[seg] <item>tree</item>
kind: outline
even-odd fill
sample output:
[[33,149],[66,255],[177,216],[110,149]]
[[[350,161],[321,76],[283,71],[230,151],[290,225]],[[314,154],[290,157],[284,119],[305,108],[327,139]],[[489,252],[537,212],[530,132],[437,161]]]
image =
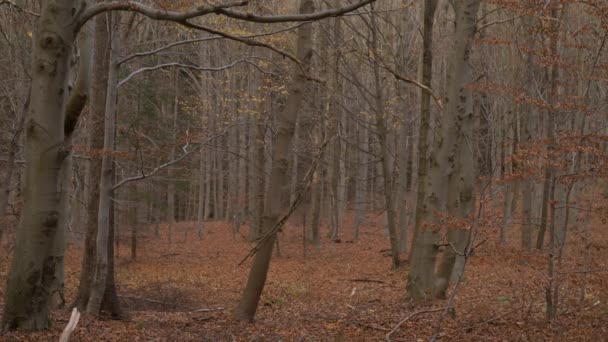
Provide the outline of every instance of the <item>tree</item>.
[[[428,226],[419,233],[412,252],[412,268],[408,277],[409,293],[412,299],[421,299],[429,297],[444,297],[451,277],[458,254],[463,254],[467,241],[468,221],[473,211],[474,169],[473,155],[469,149],[474,121],[470,93],[466,86],[470,79],[469,62],[471,48],[476,29],[476,21],[480,0],[467,0],[455,5],[455,15],[454,44],[448,60],[446,107],[434,135],[433,146],[428,163],[429,173],[425,180],[427,187],[425,204],[429,206],[430,220],[425,222]],[[433,275],[439,239],[438,233],[440,228],[447,228],[447,244],[433,280]]]
[[[261,241],[259,250],[255,254],[246,285],[234,315],[236,319],[246,321],[253,321],[262,291],[264,287],[276,237],[276,225],[280,222],[281,214],[287,211],[289,201],[285,191],[289,186],[289,176],[288,169],[290,149],[294,135],[296,120],[303,100],[306,83],[306,77],[310,69],[312,54],[312,24],[305,24],[298,29],[297,52],[297,57],[302,63],[295,67],[293,80],[289,90],[289,94],[284,108],[277,118],[277,131],[275,139],[275,146],[272,153],[272,168],[270,178],[270,182],[262,219],[262,233],[264,237]],[[311,13],[315,10],[313,0],[303,0],[300,5],[300,13],[305,14]]]

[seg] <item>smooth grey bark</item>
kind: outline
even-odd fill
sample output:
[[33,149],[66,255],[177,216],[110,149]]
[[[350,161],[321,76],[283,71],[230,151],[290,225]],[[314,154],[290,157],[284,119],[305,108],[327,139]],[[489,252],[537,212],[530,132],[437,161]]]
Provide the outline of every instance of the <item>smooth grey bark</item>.
[[[522,180],[522,212],[521,245],[522,249],[529,251],[532,247],[532,234],[535,222],[533,206],[534,200],[534,180],[529,176]],[[531,144],[535,132],[534,123],[532,116],[533,106],[529,104],[525,106],[526,113],[522,115],[522,141],[527,144]],[[526,60],[526,73],[527,77],[526,86],[526,92],[531,93],[531,87],[533,83],[534,73],[534,56],[531,50],[527,55]],[[532,29],[534,19],[527,16],[524,20],[524,27],[527,32]],[[534,39],[530,37],[527,41],[529,50],[533,49],[534,45]]]
[[[26,166],[25,173],[24,206],[17,231],[17,240],[9,274],[1,330],[40,330],[49,326],[48,316],[54,288],[61,282],[65,245],[65,227],[59,223],[66,222],[65,204],[62,200],[62,192],[69,180],[61,178],[68,174],[68,159],[71,152],[70,139],[81,111],[87,99],[88,89],[74,88],[71,93],[68,88],[70,61],[75,41],[74,13],[70,10],[76,7],[77,1],[49,1],[43,5],[33,36],[32,86],[30,92],[30,105],[25,124]],[[88,65],[87,54],[81,54],[80,66]],[[74,85],[79,86],[88,80],[79,80]],[[89,77],[79,71],[79,77]]]
[[369,134],[369,129],[361,124],[358,129],[358,134],[361,148],[357,150],[358,162],[356,184],[355,206],[356,210],[355,217],[354,240],[358,240],[360,226],[364,224],[367,204],[367,192],[369,161],[368,163]]
[[[23,132],[25,121],[25,117],[29,106],[30,96],[28,92],[28,97],[25,102],[21,113],[16,113],[17,117],[17,122],[14,133],[9,142],[5,173],[2,183],[0,183],[0,217],[3,216],[9,203],[9,200],[11,189],[12,180],[16,164],[16,157],[18,152],[20,139]],[[0,244],[1,242],[5,231],[5,227],[0,227]]]
[[199,163],[199,190],[198,194],[197,217],[197,235],[199,240],[202,240],[204,225],[204,213],[205,191],[205,165],[206,167],[204,149],[201,148],[200,152]]
[[[455,223],[447,222],[447,241],[450,246],[445,249],[436,275],[435,286],[435,298],[444,298],[456,264],[464,268],[464,254],[468,236],[468,228],[460,227],[459,221],[464,222],[469,228],[474,208],[475,164],[471,145],[475,120],[472,105],[472,95],[470,90],[465,88],[470,79],[470,69],[469,64],[471,49],[476,31],[477,14],[480,6],[480,0],[464,0],[456,6],[455,42],[450,54],[447,85],[446,112],[443,117],[449,119],[449,123],[442,122],[443,136],[443,142],[449,150],[447,157],[448,172],[448,190],[446,207],[449,221],[454,219]],[[449,135],[456,138],[454,142],[447,139]]]
[[104,119],[104,153],[102,157],[102,162],[99,192],[99,202],[96,247],[96,259],[95,272],[86,309],[87,314],[99,315],[103,298],[105,291],[108,274],[108,247],[111,222],[110,215],[112,204],[114,178],[113,173],[113,157],[109,152],[114,150],[115,130],[115,123],[117,107],[117,87],[119,66],[118,62],[120,45],[120,16],[115,13],[112,19],[111,33],[110,56]]
[[396,228],[398,233],[399,249],[399,253],[407,253],[408,247],[408,228],[406,202],[407,198],[407,190],[408,176],[407,167],[409,154],[408,152],[412,147],[409,141],[408,130],[405,124],[402,124],[400,133],[397,139],[398,143],[397,145],[400,150],[397,160],[399,170],[398,177],[396,177],[395,196],[395,212]]
[[[253,241],[257,239],[261,236],[262,220],[264,209],[264,198],[265,182],[266,178],[265,173],[265,141],[266,131],[262,116],[265,101],[260,101],[260,116],[253,119],[253,131],[250,133],[254,135],[251,150],[253,159],[251,183],[251,201],[250,207],[252,212],[248,236],[248,240]],[[263,79],[265,84],[270,85],[270,79]]]
[[[273,160],[266,206],[264,210],[263,225],[263,233],[270,234],[268,239],[263,241],[254,257],[253,262],[246,285],[234,315],[237,320],[248,321],[253,321],[266,279],[272,253],[276,238],[276,232],[272,232],[280,217],[287,207],[286,203],[288,199],[285,192],[289,185],[288,165],[289,161],[289,153],[294,133],[296,119],[303,100],[306,83],[306,75],[310,66],[310,61],[312,57],[312,25],[309,23],[299,27],[297,45],[297,57],[302,61],[302,65],[297,66],[294,73],[294,79],[289,89],[289,94],[284,109],[279,114],[277,122],[276,142],[272,154]],[[315,10],[313,0],[303,0],[300,5],[300,13],[311,13]]]
[[[418,159],[416,203],[413,238],[413,243],[410,256],[411,267],[408,275],[407,292],[409,297],[414,300],[423,300],[432,297],[434,271],[437,250],[435,246],[439,240],[438,234],[428,227],[432,219],[426,192],[431,190],[429,186],[429,163],[434,160],[429,158],[428,152],[431,112],[430,104],[431,94],[421,90],[420,95],[421,101],[419,134],[418,139]],[[432,51],[434,19],[437,6],[437,0],[425,0],[423,12],[423,42],[421,69],[421,84],[430,87],[432,79],[433,59]]]
[[[104,139],[104,116],[109,67],[109,54],[108,15],[100,15],[95,18],[93,55],[94,67],[92,71],[91,100],[89,106],[89,117],[91,124],[89,131],[89,151],[99,151],[103,149]],[[87,215],[84,250],[81,267],[79,286],[74,305],[80,312],[84,312],[88,302],[95,270],[96,250],[97,226],[99,203],[99,190],[102,162],[100,153],[91,153],[88,169],[86,185],[88,186]]]
[[[341,211],[343,198],[342,194],[343,190],[341,186],[345,176],[343,172],[343,156],[341,155],[343,146],[341,131],[343,112],[341,105],[341,97],[343,89],[342,80],[340,74],[342,59],[341,49],[337,47],[331,59],[332,69],[329,90],[329,99],[326,109],[326,115],[328,119],[328,135],[333,138],[331,151],[327,155],[329,163],[329,184],[328,199],[330,204],[328,213],[329,231],[328,237],[333,241],[338,240],[342,224],[343,215]],[[333,21],[332,37],[334,42],[342,42],[342,27],[341,18],[337,17]],[[341,0],[337,0],[333,3],[339,8]]]
[[[396,224],[393,185],[393,175],[390,158],[388,130],[386,126],[385,117],[385,112],[381,77],[378,63],[374,67],[375,101],[375,123],[380,149],[382,178],[383,182],[384,206],[389,234],[391,249],[391,268],[395,269],[400,266],[399,249],[399,239]],[[371,26],[372,34],[371,49],[374,56],[378,59],[378,29],[375,14],[371,14]]]

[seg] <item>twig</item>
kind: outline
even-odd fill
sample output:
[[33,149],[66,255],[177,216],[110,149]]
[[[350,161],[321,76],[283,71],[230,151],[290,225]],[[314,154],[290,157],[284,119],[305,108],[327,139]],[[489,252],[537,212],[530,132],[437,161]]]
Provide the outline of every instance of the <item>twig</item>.
[[518,307],[503,314],[475,324],[466,327],[462,330],[469,330],[474,328],[475,327],[491,322],[495,320],[503,318],[508,315],[519,310],[523,309],[523,307]]
[[147,298],[133,296],[119,295],[119,297],[129,299],[136,300],[140,300],[152,303],[159,304],[166,306],[178,307],[177,306],[177,305],[169,303],[156,300]]
[[362,278],[358,278],[356,279],[339,279],[342,281],[360,282],[378,283],[380,283],[384,284],[387,282],[380,280],[370,279]]
[[203,308],[191,311],[194,312],[203,312],[220,311],[225,309],[223,307],[220,307],[216,308]]
[[5,4],[16,9],[17,10],[27,14],[29,14],[33,16],[38,17],[40,16],[40,14],[27,10],[21,7],[14,2],[10,0],[4,0],[0,1],[0,6]]
[[398,323],[391,331],[386,334],[386,340],[387,342],[391,342],[390,336],[399,329],[400,326],[407,321],[412,318],[418,315],[425,313],[429,313],[436,312],[444,310],[443,306],[442,308],[431,309],[418,311],[413,313],[409,315]]
[[264,235],[242,260],[237,264],[240,266],[250,257],[254,255],[260,249],[261,245],[280,230],[296,209],[309,189],[311,184],[313,174],[323,154],[324,150],[330,141],[326,139],[321,145],[306,175],[302,181],[303,185],[300,191],[296,195],[288,210],[278,221],[270,231]]

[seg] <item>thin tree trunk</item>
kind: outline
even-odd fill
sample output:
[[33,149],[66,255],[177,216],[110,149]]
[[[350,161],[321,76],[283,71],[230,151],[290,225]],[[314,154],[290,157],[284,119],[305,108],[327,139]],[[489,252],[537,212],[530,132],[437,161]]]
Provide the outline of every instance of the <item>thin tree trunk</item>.
[[[395,269],[400,266],[399,251],[399,242],[395,219],[395,206],[393,200],[393,180],[392,169],[390,163],[390,154],[388,140],[388,132],[384,117],[385,113],[384,104],[382,93],[381,77],[378,63],[374,65],[375,101],[376,129],[380,146],[382,179],[383,179],[384,208],[386,215],[391,247],[391,268]],[[372,52],[377,59],[378,57],[378,29],[375,16],[373,13],[371,18],[372,40],[371,45]]]
[[[92,75],[91,101],[89,107],[89,112],[91,123],[89,134],[89,150],[94,151],[102,150],[104,145],[104,122],[106,95],[108,84],[109,62],[109,52],[108,15],[100,15],[95,18],[93,58],[94,64]],[[100,195],[99,191],[102,163],[101,155],[97,153],[92,153],[90,158],[87,177],[88,194],[86,232],[79,286],[74,306],[81,312],[85,312],[91,292],[91,287],[95,272],[97,225]]]
[[[414,300],[422,300],[428,298],[432,295],[434,270],[437,252],[435,245],[439,239],[437,234],[431,229],[424,227],[432,217],[427,199],[427,191],[431,191],[429,184],[429,168],[437,167],[434,159],[428,157],[428,146],[431,114],[430,103],[431,98],[430,93],[420,90],[421,103],[420,124],[418,142],[417,194],[413,238],[413,244],[410,257],[411,266],[408,276],[407,291],[410,298]],[[438,0],[425,0],[423,14],[423,29],[422,76],[421,83],[430,88],[432,79],[433,59],[432,51],[434,18]],[[430,164],[431,160],[435,163]]]
[[197,235],[199,240],[202,240],[204,225],[204,214],[205,192],[205,167],[206,165],[204,157],[205,156],[204,149],[201,148],[200,154],[199,181],[199,189],[198,198],[199,196],[197,211]]
[[96,266],[95,273],[91,288],[91,293],[87,305],[86,312],[95,315],[99,314],[105,290],[108,273],[108,248],[110,229],[110,214],[112,207],[113,185],[114,181],[113,176],[113,158],[110,152],[113,151],[115,135],[115,115],[117,108],[117,90],[118,72],[119,66],[118,62],[120,45],[120,16],[116,13],[112,19],[110,58],[107,93],[105,106],[104,133],[104,153],[102,159],[101,176],[99,190],[98,229],[96,243]]

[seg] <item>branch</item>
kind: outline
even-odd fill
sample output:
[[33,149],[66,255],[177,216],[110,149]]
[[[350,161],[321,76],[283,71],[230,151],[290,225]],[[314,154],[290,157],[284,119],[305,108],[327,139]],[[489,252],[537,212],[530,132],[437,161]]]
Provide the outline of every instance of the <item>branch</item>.
[[398,323],[391,331],[386,334],[386,340],[387,342],[391,342],[390,336],[395,332],[396,332],[399,327],[404,323],[415,316],[420,315],[418,314],[437,312],[443,310],[443,308],[438,308],[434,309],[431,309],[418,311],[413,313],[409,315]]
[[398,80],[411,84],[429,93],[436,103],[441,110],[443,110],[443,106],[441,100],[436,96],[431,88],[413,79],[408,78],[403,76],[389,66],[385,64],[380,62],[374,58],[369,58],[370,61],[376,64],[387,71],[391,74]]
[[285,51],[279,49],[271,45],[264,43],[245,37],[236,36],[204,26],[195,24],[189,22],[184,20],[178,23],[189,28],[200,30],[214,34],[229,39],[233,40],[252,46],[264,47],[269,49],[293,61],[298,64],[302,62],[293,55]]
[[330,17],[336,17],[355,10],[376,1],[377,0],[366,0],[339,8],[333,9],[307,14],[277,15],[267,16],[231,10],[231,8],[244,6],[249,4],[250,0],[245,0],[221,5],[203,5],[181,12],[169,11],[150,7],[134,1],[115,1],[98,3],[84,10],[78,18],[78,21],[75,27],[75,32],[78,32],[86,22],[96,15],[108,11],[130,11],[139,13],[152,19],[179,22],[213,13],[244,21],[263,23],[297,22],[318,20]]
[[252,248],[246,256],[239,262],[239,266],[243,264],[249,257],[255,255],[263,243],[280,230],[300,204],[304,197],[310,187],[313,178],[313,174],[316,169],[325,149],[330,141],[326,139],[321,145],[311,165],[301,183],[302,185],[301,190],[297,192],[295,198],[286,213],[275,223],[274,227],[259,240],[254,248]]
[[339,8],[316,12],[308,14],[277,15],[269,16],[263,16],[250,13],[245,13],[224,8],[225,9],[219,9],[214,12],[232,18],[251,22],[264,23],[277,23],[286,22],[309,21],[319,20],[330,17],[336,17],[355,10],[376,1],[377,0],[363,0],[363,1]]
[[111,187],[113,191],[128,183],[139,180],[151,177],[156,173],[170,166],[179,162],[184,159],[192,153],[200,149],[202,146],[219,137],[226,134],[226,131],[209,138],[202,142],[196,147],[186,152],[177,158],[160,165],[155,168],[146,174],[143,169],[141,175],[126,178],[120,181]]
[[[130,60],[135,58],[148,56],[171,48],[177,46],[192,43],[223,39],[230,39],[240,41],[244,43],[250,43],[247,39],[273,35],[296,29],[307,22],[303,22],[289,27],[274,31],[265,33],[246,35],[248,36],[234,36],[225,33],[221,35],[210,28],[191,24],[197,27],[190,27],[194,28],[215,34],[216,36],[194,38],[192,39],[188,39],[172,43],[156,49],[144,52],[135,53],[124,58],[118,62],[119,65],[125,63]],[[254,44],[263,44],[256,41],[250,41]],[[247,40],[247,42],[241,41],[243,39]],[[262,45],[253,45],[257,47]]]
[[171,21],[181,21],[213,13],[219,13],[220,10],[247,5],[250,1],[244,0],[220,5],[201,5],[182,12],[171,11],[150,7],[141,3],[133,1],[111,1],[98,3],[85,9],[79,17],[75,28],[76,32],[81,29],[86,22],[95,16],[104,12],[111,11],[127,11],[136,12],[152,19]]
[[142,170],[142,174],[140,175],[126,178],[115,184],[112,188],[113,191],[126,184],[135,181],[151,177],[152,176],[159,171],[164,169],[182,160],[198,149],[198,147],[185,153],[177,158],[160,165],[147,174]]
[[40,16],[40,14],[27,10],[22,7],[18,5],[13,1],[9,0],[1,0],[0,2],[0,6],[5,4],[18,10],[18,11],[38,17]]
[[165,63],[150,67],[141,68],[133,72],[126,77],[117,84],[117,87],[121,87],[125,83],[138,74],[147,71],[151,71],[156,70],[167,67],[180,67],[184,68],[197,70],[202,71],[209,71],[213,72],[225,70],[230,68],[240,63],[247,63],[253,65],[260,70],[257,65],[254,64],[246,59],[241,59],[227,65],[219,67],[202,67],[197,65],[189,64],[185,64],[177,62]]

